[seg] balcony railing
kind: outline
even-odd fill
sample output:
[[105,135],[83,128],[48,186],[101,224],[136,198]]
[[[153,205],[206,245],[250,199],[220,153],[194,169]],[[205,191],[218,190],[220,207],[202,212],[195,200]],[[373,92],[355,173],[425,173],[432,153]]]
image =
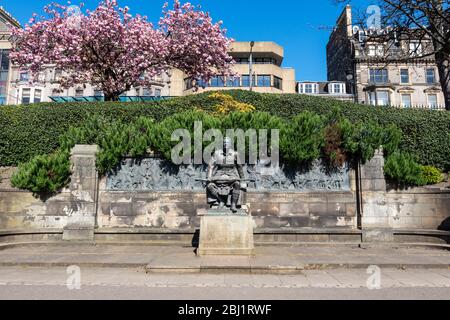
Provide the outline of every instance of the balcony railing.
[[[48,97],[54,102],[62,103],[67,102],[97,102],[104,101],[104,96],[85,96],[81,97],[67,96],[52,96]],[[118,98],[120,102],[145,102],[160,101],[169,99],[174,97],[168,96],[122,96]]]

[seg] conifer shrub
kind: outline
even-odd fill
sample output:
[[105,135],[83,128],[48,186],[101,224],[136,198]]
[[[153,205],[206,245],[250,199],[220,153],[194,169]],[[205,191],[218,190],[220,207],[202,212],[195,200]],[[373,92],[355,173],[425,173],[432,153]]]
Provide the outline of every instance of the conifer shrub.
[[280,144],[280,152],[283,159],[293,164],[298,163],[307,163],[319,158],[321,153],[321,149],[324,145],[324,140],[325,118],[321,116],[308,111],[304,111],[290,120],[288,125],[281,131]]
[[394,182],[400,186],[421,186],[426,184],[427,182],[422,173],[422,166],[418,164],[414,157],[409,154],[397,152],[390,155],[387,159],[385,163],[384,170],[386,177]]
[[19,165],[18,170],[11,178],[11,184],[15,187],[28,190],[34,193],[40,193],[51,194],[55,193],[67,185],[70,180],[70,163],[69,158],[70,154],[65,151],[59,150],[49,155],[39,155],[34,157],[28,162]]

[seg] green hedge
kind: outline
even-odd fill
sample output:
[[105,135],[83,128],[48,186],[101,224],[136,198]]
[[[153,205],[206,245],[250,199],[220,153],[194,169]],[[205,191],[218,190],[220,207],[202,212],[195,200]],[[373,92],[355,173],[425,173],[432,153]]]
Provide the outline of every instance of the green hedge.
[[[80,126],[94,114],[113,120],[120,120],[126,123],[143,116],[154,118],[156,122],[176,113],[197,108],[213,111],[216,100],[208,97],[210,93],[172,99],[160,102],[104,103],[46,103],[24,106],[0,106],[0,166],[16,165],[40,154],[49,154],[58,148],[60,135],[66,132],[70,126]],[[403,134],[400,146],[401,151],[411,154],[423,165],[432,165],[446,171],[450,171],[450,113],[425,110],[402,109],[361,105],[309,96],[290,94],[285,95],[263,94],[239,90],[226,91],[239,101],[254,105],[258,111],[264,111],[286,119],[291,119],[303,111],[311,111],[321,115],[329,115],[338,108],[347,119],[354,123],[364,123],[374,122],[384,126],[395,124],[402,130]]]

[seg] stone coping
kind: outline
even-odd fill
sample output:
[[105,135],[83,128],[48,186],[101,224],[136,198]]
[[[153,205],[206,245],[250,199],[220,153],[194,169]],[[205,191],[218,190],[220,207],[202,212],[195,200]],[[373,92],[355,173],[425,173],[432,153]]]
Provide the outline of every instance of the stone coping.
[[[291,234],[295,233],[304,234],[361,234],[362,230],[357,229],[339,228],[290,228],[288,229],[280,228],[274,229],[255,229],[255,234]],[[119,228],[99,228],[95,229],[95,233],[102,234],[111,234],[144,233],[153,234],[157,233],[168,234],[188,234],[195,233],[198,228],[194,229],[170,229],[148,228],[137,227],[135,228]],[[64,229],[50,228],[42,228],[38,229],[0,229],[0,235],[29,234],[43,234],[47,233],[52,234],[62,233]],[[450,231],[429,229],[382,229],[385,230],[390,230],[395,234],[422,234],[445,235],[450,235]],[[365,229],[368,230],[377,230],[382,228],[376,228],[374,229]]]
[[63,233],[63,229],[51,228],[42,228],[38,229],[12,229],[10,230],[0,229],[0,236],[7,235],[14,235],[35,234],[61,234]]
[[[292,228],[286,229],[282,228],[266,229],[262,229],[255,228],[254,233],[257,234],[361,234],[361,230],[356,229],[342,228],[330,228],[324,229],[320,228]],[[146,228],[99,228],[95,230],[95,234],[128,234],[141,233],[156,234],[160,233],[165,234],[189,234],[194,233],[200,228],[190,229],[172,229]]]
[[[255,229],[255,234],[361,234],[362,230],[357,229],[337,228],[292,228],[288,229],[278,228],[276,229]],[[101,228],[95,229],[95,234],[137,234],[141,233],[154,234],[190,234],[195,233],[197,229],[170,229],[148,228],[119,228]],[[63,229],[51,228],[41,228],[39,229],[0,229],[0,236],[5,235],[38,234],[59,234],[63,232]],[[382,229],[391,231],[395,234],[413,234],[421,235],[425,234],[436,235],[446,235],[450,236],[450,231],[427,229]],[[379,230],[376,228],[374,229],[365,229],[368,230]]]

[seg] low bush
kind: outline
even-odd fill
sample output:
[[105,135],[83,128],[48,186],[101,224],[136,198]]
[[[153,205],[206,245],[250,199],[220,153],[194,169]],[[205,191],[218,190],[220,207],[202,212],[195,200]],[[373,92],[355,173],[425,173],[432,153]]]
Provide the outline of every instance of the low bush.
[[427,185],[437,184],[443,181],[444,177],[442,172],[438,169],[432,166],[422,166],[421,168],[422,172],[421,172],[425,182]]

